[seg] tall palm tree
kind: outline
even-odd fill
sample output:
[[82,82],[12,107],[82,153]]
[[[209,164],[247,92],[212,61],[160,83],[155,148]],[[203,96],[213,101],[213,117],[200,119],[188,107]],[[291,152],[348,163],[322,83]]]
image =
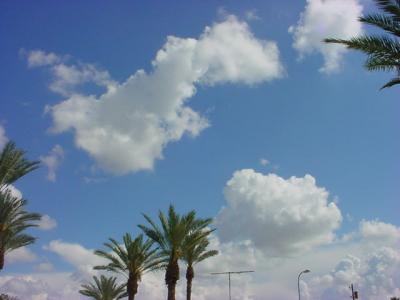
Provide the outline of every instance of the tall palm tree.
[[39,161],[29,161],[24,157],[26,152],[20,149],[16,148],[16,144],[12,142],[8,142],[5,146],[0,153],[0,191],[4,189],[7,185],[11,184],[28,173],[36,169],[39,165]]
[[327,43],[336,43],[345,45],[347,48],[362,51],[368,55],[365,64],[365,68],[370,71],[396,71],[396,76],[382,87],[381,89],[390,87],[394,85],[400,84],[400,44],[399,40],[400,36],[400,0],[374,0],[379,8],[383,13],[380,14],[376,13],[360,17],[359,21],[366,24],[375,26],[389,33],[391,35],[366,35],[352,38],[347,40],[334,38],[330,38],[323,40]]
[[[168,288],[168,300],[175,300],[175,292],[176,284],[179,279],[179,266],[178,261],[182,258],[183,252],[184,242],[190,232],[195,230],[198,231],[205,229],[212,221],[212,219],[197,219],[195,211],[191,211],[187,214],[183,216],[178,215],[172,205],[170,205],[167,217],[160,210],[158,218],[161,224],[161,227],[157,225],[150,217],[144,214],[144,217],[151,226],[138,225],[150,239],[157,243],[160,248],[160,255],[164,256],[167,261],[165,277],[165,282]],[[194,242],[209,234],[205,231],[198,235],[191,241]]]
[[6,294],[1,294],[0,296],[0,300],[18,300],[18,298],[16,297],[10,296]]
[[30,213],[24,210],[27,203],[26,200],[17,198],[12,196],[10,191],[7,190],[0,193],[0,270],[2,270],[4,266],[4,258],[6,253],[21,247],[31,244],[35,241],[35,238],[27,234],[22,233],[28,228],[38,226],[35,222],[41,220],[41,215],[36,213]]
[[193,266],[198,263],[210,257],[214,256],[218,254],[218,250],[207,250],[209,245],[209,241],[207,237],[204,237],[200,239],[196,238],[195,234],[190,234],[188,238],[185,240],[183,250],[182,260],[184,260],[187,266],[186,271],[186,278],[187,282],[186,291],[186,295],[187,300],[191,300],[191,295],[192,283],[194,276],[194,270]]
[[100,278],[93,276],[94,283],[87,284],[83,284],[82,287],[83,289],[78,292],[85,296],[90,297],[96,300],[118,300],[127,297],[126,284],[116,284],[116,277],[108,277],[108,278],[101,274]]
[[129,300],[133,300],[138,290],[138,283],[141,279],[142,275],[146,272],[155,270],[159,268],[162,262],[157,250],[159,249],[153,247],[153,241],[144,239],[142,234],[141,234],[133,240],[130,234],[126,233],[123,238],[123,247],[115,240],[111,238],[109,239],[110,243],[104,243],[105,247],[110,251],[106,251],[98,250],[94,253],[108,260],[109,264],[102,266],[96,266],[95,269],[100,270],[106,270],[118,273],[121,273],[127,276],[127,281],[126,288]]

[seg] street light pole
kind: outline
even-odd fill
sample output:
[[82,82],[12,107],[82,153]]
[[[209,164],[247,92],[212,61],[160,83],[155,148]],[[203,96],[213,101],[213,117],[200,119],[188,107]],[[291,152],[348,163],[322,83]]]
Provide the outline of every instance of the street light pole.
[[304,270],[301,272],[300,273],[298,276],[298,282],[297,280],[298,286],[298,292],[299,300],[301,300],[300,287],[300,283],[299,285],[300,279],[300,277],[302,274],[311,272],[311,271],[307,269],[305,270]]
[[211,273],[211,275],[228,275],[229,294],[229,300],[231,300],[231,274],[237,274],[248,273],[252,273],[256,271],[236,271],[234,272],[230,271],[228,272],[223,272],[215,273]]

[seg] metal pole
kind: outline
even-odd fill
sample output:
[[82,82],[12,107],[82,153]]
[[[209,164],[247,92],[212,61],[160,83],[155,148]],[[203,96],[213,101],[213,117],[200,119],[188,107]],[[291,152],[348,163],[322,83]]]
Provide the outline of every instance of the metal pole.
[[231,300],[231,274],[229,271],[228,275],[229,285],[229,300]]
[[229,300],[231,300],[231,274],[237,274],[248,273],[252,273],[256,271],[238,271],[232,272],[234,271],[230,271],[228,272],[223,272],[215,273],[211,273],[211,275],[220,275],[225,274],[223,275],[228,275],[228,279],[229,293]]
[[301,300],[300,289],[299,280],[300,282],[300,277],[303,272],[301,272],[298,276],[298,282],[297,280],[298,286],[298,296],[299,300]]
[[305,273],[309,273],[311,271],[307,269],[305,270],[304,270],[301,272],[300,273],[298,276],[298,282],[297,280],[298,286],[298,294],[299,300],[301,300],[300,287],[299,280],[300,282],[300,276]]
[[354,291],[353,284],[351,284],[352,295],[352,299],[355,300],[355,296]]

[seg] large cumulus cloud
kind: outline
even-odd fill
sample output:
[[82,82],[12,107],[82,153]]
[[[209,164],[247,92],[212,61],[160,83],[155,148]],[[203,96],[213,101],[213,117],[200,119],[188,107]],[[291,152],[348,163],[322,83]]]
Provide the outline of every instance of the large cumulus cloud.
[[314,178],[310,174],[303,177],[292,177],[285,179],[274,174],[262,174],[250,169],[236,171],[225,187],[224,193],[227,203],[226,207],[222,208],[216,220],[221,239],[225,241],[241,239],[251,239],[257,247],[273,255],[292,254],[306,250],[318,245],[329,243],[334,239],[334,232],[340,225],[342,218],[341,213],[335,203],[329,201],[329,194],[323,187],[318,187]]
[[[38,50],[26,53],[30,67],[44,66],[50,68],[54,78],[49,88],[67,97],[64,101],[46,108],[53,118],[52,132],[57,133],[68,131],[74,132],[76,145],[90,154],[103,169],[115,174],[123,174],[143,170],[151,170],[156,160],[163,158],[163,150],[169,143],[180,140],[184,135],[196,136],[210,124],[206,118],[188,106],[188,101],[196,92],[196,86],[203,85],[210,86],[221,83],[238,83],[253,85],[282,77],[284,72],[279,56],[279,51],[276,42],[257,39],[252,33],[248,25],[233,16],[228,16],[226,20],[206,28],[199,38],[182,38],[169,36],[165,44],[158,52],[152,63],[153,71],[138,70],[122,83],[114,82],[107,71],[101,70],[90,64],[69,65],[66,58]],[[93,83],[107,90],[99,96],[78,93],[76,87],[89,82]]]

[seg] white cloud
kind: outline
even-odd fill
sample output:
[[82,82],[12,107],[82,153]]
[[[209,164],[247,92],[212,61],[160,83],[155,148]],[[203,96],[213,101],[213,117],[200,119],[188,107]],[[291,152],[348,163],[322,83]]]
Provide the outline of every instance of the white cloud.
[[382,241],[388,244],[392,244],[400,240],[400,228],[388,223],[381,222],[377,220],[370,221],[362,220],[360,223],[360,232],[363,238],[374,243]]
[[319,245],[330,243],[334,238],[334,231],[340,226],[342,218],[341,213],[335,203],[328,201],[329,193],[323,188],[317,186],[314,178],[308,174],[301,178],[293,177],[285,179],[273,174],[264,175],[251,169],[245,169],[236,172],[226,185],[224,193],[228,205],[222,209],[216,219],[216,225],[222,241],[250,239],[254,242],[255,246],[271,254],[280,256],[288,254],[295,254]]
[[24,48],[20,50],[21,55],[25,56],[27,60],[28,66],[29,67],[33,68],[34,67],[46,66],[51,65],[58,63],[60,63],[63,59],[57,55],[53,53],[47,53],[41,50],[35,50],[27,52]]
[[359,295],[361,299],[376,300],[385,299],[389,299],[394,296],[399,296],[400,272],[398,271],[400,266],[400,253],[392,248],[382,247],[362,259],[349,255],[338,263],[334,270],[328,274],[316,277],[311,280],[309,286],[313,295],[312,299],[319,299],[334,300],[344,298],[349,295],[349,284],[355,283],[355,289],[359,291]]
[[43,215],[38,223],[38,228],[42,230],[49,230],[53,229],[57,227],[57,223],[56,220],[47,215]]
[[[141,69],[120,84],[110,82],[109,76],[99,76],[100,80],[91,80],[98,85],[107,85],[108,91],[98,97],[72,93],[68,99],[47,109],[52,115],[54,123],[52,129],[55,134],[70,130],[74,132],[76,145],[90,154],[103,169],[115,174],[124,174],[137,171],[153,169],[155,161],[163,158],[163,150],[169,143],[180,140],[185,134],[195,137],[203,130],[209,126],[208,120],[187,106],[187,102],[196,92],[196,85],[212,85],[220,83],[241,83],[252,85],[279,78],[283,76],[284,71],[279,58],[279,51],[275,42],[259,40],[252,34],[248,25],[233,16],[228,16],[225,21],[206,28],[204,32],[198,39],[169,36],[164,46],[158,52],[152,64],[153,70],[147,73]],[[83,83],[84,79],[73,79],[71,87],[78,81]],[[51,67],[65,69],[64,64]],[[75,66],[69,66],[71,71]],[[59,76],[55,73],[56,81]],[[90,78],[96,77],[89,74]]]
[[269,160],[265,159],[266,158],[262,158],[260,159],[260,163],[262,166],[266,166],[270,164]]
[[0,150],[5,146],[8,141],[4,127],[0,125]]
[[254,84],[272,80],[283,76],[284,70],[280,62],[278,46],[275,42],[259,40],[254,37],[250,30],[249,26],[244,22],[239,22],[234,16],[229,16],[225,22],[215,24],[211,27],[206,27],[205,31],[200,38],[196,47],[194,60],[197,64],[197,68],[201,75],[200,81],[212,84],[223,82],[242,82],[246,84]]
[[321,53],[324,59],[324,64],[320,71],[326,73],[337,72],[340,68],[342,57],[346,50],[342,45],[324,43],[322,39],[329,38],[337,38],[346,39],[362,34],[362,27],[358,19],[362,12],[363,8],[359,0],[307,0],[306,6],[296,26],[292,26],[288,29],[293,35],[294,40],[293,46],[299,53],[301,58],[312,53],[317,52]]
[[63,148],[59,145],[55,145],[47,156],[40,156],[41,161],[48,169],[47,179],[50,181],[55,182],[56,180],[56,172],[60,165],[60,164],[64,158],[64,152]]
[[6,254],[5,259],[7,264],[19,263],[26,262],[32,262],[38,259],[37,258],[37,257],[31,250],[26,247],[21,247]]
[[73,275],[77,278],[89,278],[97,272],[93,270],[94,266],[98,265],[102,265],[106,263],[104,259],[94,254],[94,250],[89,250],[78,244],[74,243],[70,243],[64,242],[60,240],[53,240],[44,248],[47,250],[53,252],[57,254],[77,269],[77,272]]
[[256,9],[250,9],[252,10],[247,10],[245,13],[245,18],[250,21],[257,21],[261,20],[261,19],[258,14]]
[[49,86],[49,89],[64,96],[70,96],[76,93],[76,87],[89,83],[93,83],[101,87],[108,89],[112,89],[115,83],[110,77],[108,72],[100,69],[92,64],[78,62],[77,64],[66,64],[70,57],[62,57],[52,53],[47,53],[41,50],[37,50],[27,51],[23,49],[20,51],[27,60],[28,66],[32,68],[37,67],[49,67],[52,75],[53,79]]
[[25,300],[69,300],[88,299],[82,296],[77,292],[80,288],[80,282],[74,281],[69,273],[59,273],[53,272],[49,273],[45,272],[46,273],[39,273],[10,276],[4,276],[0,278],[0,288],[2,292],[19,298]]
[[100,70],[95,66],[91,64],[65,65],[67,64],[57,64],[52,67],[52,69],[54,80],[49,87],[52,91],[60,94],[64,96],[69,96],[75,93],[75,88],[86,83],[93,83],[99,86],[109,89],[113,88],[115,83],[110,79],[110,74],[106,71]]
[[53,271],[54,267],[50,262],[41,262],[43,263],[39,263],[36,267],[35,265],[35,270],[39,272],[49,272]]

